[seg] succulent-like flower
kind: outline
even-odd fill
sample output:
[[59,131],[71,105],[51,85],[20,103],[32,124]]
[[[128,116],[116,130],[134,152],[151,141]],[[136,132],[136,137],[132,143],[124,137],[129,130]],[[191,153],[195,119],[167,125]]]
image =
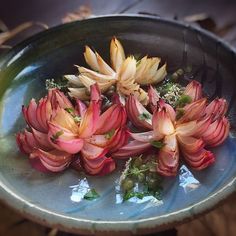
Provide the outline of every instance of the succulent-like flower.
[[176,175],[178,169],[180,152],[187,163],[193,168],[199,170],[204,169],[214,162],[215,158],[213,153],[205,149],[205,147],[214,147],[219,145],[228,137],[229,131],[229,122],[225,116],[227,105],[226,101],[218,98],[207,104],[207,99],[202,97],[202,89],[200,83],[193,81],[185,88],[184,94],[192,98],[192,102],[177,110],[182,112],[178,118],[176,112],[170,105],[159,98],[154,89],[150,88],[149,93],[150,101],[153,114],[148,111],[132,94],[127,100],[126,106],[128,117],[135,126],[145,129],[150,131],[138,133],[129,133],[134,140],[124,146],[117,152],[113,154],[113,157],[120,158],[124,158],[143,153],[152,147],[158,148],[157,159],[157,172],[163,175],[169,176]]
[[78,66],[79,72],[80,73],[78,77],[71,75],[64,76],[73,87],[69,88],[70,92],[70,96],[84,100],[88,99],[88,90],[92,84],[97,83],[102,92],[108,91],[111,86],[115,86],[118,94],[125,96],[134,95],[142,104],[146,105],[148,102],[148,96],[141,86],[145,85],[156,84],[162,81],[165,77],[167,73],[165,64],[159,68],[161,59],[157,57],[148,58],[147,55],[138,61],[132,56],[126,58],[124,50],[120,42],[115,37],[111,40],[110,47],[110,54],[111,66],[106,63],[99,54],[87,46],[85,48],[84,58],[91,69],[80,66]]
[[[87,173],[92,174],[107,174],[115,169],[115,162],[105,154],[114,152],[127,142],[128,134],[125,127],[123,127],[126,122],[126,115],[125,108],[118,102],[101,114],[101,98],[100,91],[95,83],[91,88],[91,100],[88,107],[79,99],[75,102],[78,104],[74,107],[67,97],[57,89],[49,90],[48,95],[40,100],[38,105],[33,98],[28,107],[23,107],[23,113],[26,121],[29,127],[22,132],[17,134],[16,138],[18,146],[22,152],[29,155],[32,165],[36,168],[42,170],[46,169],[55,172],[61,171],[70,165],[71,162],[79,158],[81,164]],[[113,119],[109,119],[112,115]]]

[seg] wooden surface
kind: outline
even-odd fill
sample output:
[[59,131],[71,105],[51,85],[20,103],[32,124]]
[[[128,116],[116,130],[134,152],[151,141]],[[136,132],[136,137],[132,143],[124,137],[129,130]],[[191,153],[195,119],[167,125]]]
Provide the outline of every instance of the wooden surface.
[[[22,1],[16,0],[0,0],[0,19],[4,21],[6,25],[10,28],[14,27],[23,22],[28,21],[40,21],[45,23],[51,27],[60,24],[63,18],[68,12],[72,12],[76,10],[82,5],[86,5],[90,7],[94,15],[118,13],[137,13],[141,12],[179,20],[184,20],[186,16],[199,13],[205,13],[211,17],[216,23],[218,31],[223,38],[231,44],[236,46],[236,1],[232,0],[197,1],[183,0],[118,0],[114,1],[108,0],[39,0],[26,0]],[[224,204],[213,211],[189,223],[177,227],[178,235],[183,236],[187,235],[190,236],[232,236],[236,235],[236,194],[229,198]],[[11,210],[0,204],[0,236],[22,236],[26,235],[35,236],[47,236],[63,235],[55,230],[51,230],[24,219]],[[40,30],[36,29],[33,31],[28,31],[18,36],[12,43],[13,44]]]

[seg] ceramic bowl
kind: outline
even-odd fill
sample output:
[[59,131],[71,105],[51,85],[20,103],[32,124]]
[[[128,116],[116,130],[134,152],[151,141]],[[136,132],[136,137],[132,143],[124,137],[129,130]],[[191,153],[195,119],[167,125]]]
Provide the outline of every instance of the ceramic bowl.
[[[173,21],[152,17],[121,15],[123,16],[104,16],[59,26],[38,34],[15,47],[3,56],[0,60],[0,94],[1,98],[0,109],[0,196],[1,200],[28,218],[37,222],[66,231],[86,234],[117,235],[142,234],[159,231],[174,226],[179,223],[193,218],[202,213],[209,210],[236,190],[236,141],[235,137],[236,113],[236,86],[235,73],[236,57],[235,52],[230,46],[206,31]],[[128,54],[138,53],[159,56],[168,62],[168,68],[170,72],[182,67],[191,65],[194,72],[191,77],[201,81],[207,94],[211,97],[221,96],[227,99],[229,103],[229,109],[228,116],[232,125],[230,136],[222,146],[212,149],[216,156],[216,163],[204,171],[198,172],[193,171],[182,164],[177,178],[165,178],[163,185],[164,189],[162,200],[146,199],[121,203],[120,196],[116,191],[116,182],[120,174],[119,170],[106,177],[87,177],[73,170],[67,170],[58,174],[42,174],[32,169],[26,157],[19,152],[15,142],[14,134],[25,126],[21,113],[21,104],[27,104],[32,97],[38,98],[45,93],[45,80],[77,71],[72,64],[84,64],[83,53],[85,45],[90,45],[97,49],[101,55],[108,59],[108,52],[109,42],[114,35],[121,40]],[[102,196],[96,201],[81,200],[81,193],[86,186],[94,187]]]

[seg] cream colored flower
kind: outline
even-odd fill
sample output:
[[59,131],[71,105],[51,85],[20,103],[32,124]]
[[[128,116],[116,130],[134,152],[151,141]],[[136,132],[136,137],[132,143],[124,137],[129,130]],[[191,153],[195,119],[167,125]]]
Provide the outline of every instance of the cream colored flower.
[[70,96],[79,98],[84,100],[88,99],[88,90],[92,84],[97,83],[102,92],[106,92],[112,85],[116,85],[116,91],[122,96],[134,95],[142,104],[146,105],[148,102],[148,94],[141,86],[160,83],[164,79],[167,73],[166,70],[166,64],[159,68],[161,59],[157,57],[148,58],[147,56],[143,57],[139,62],[132,56],[126,57],[121,43],[114,36],[110,44],[110,53],[111,67],[106,63],[99,54],[87,46],[85,48],[84,56],[85,60],[91,69],[80,66],[78,66],[79,76],[66,75],[65,77],[73,87],[69,87]]

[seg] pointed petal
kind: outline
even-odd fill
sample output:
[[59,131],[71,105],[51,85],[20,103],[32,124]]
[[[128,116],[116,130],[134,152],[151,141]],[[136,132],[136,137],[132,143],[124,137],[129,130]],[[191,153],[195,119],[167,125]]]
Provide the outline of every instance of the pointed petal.
[[135,61],[134,57],[128,57],[123,63],[120,69],[119,76],[118,80],[122,81],[127,82],[131,80],[134,81],[134,76],[136,72],[136,59]]
[[96,53],[97,61],[98,61],[99,71],[100,72],[103,74],[108,75],[114,75],[115,73],[115,72],[102,58],[98,53]]
[[130,157],[131,156],[132,156],[144,153],[146,151],[151,148],[151,144],[149,143],[140,142],[136,140],[130,142],[129,143],[121,148],[116,152],[112,154],[112,157],[120,159],[125,159]]
[[111,81],[115,80],[115,76],[114,74],[110,75],[102,74],[92,70],[88,69],[84,67],[78,66],[79,72],[83,75],[90,78],[91,79],[95,81],[103,83],[104,82],[113,82]]
[[141,142],[148,142],[150,143],[153,139],[154,141],[155,136],[154,138],[154,132],[152,131],[147,131],[149,132],[135,133],[130,132],[130,136],[134,139]]
[[212,123],[203,135],[204,143],[205,141],[206,145],[212,147],[217,146],[224,142],[227,137],[228,137],[229,133],[230,126],[229,122],[227,118],[223,117],[223,118],[218,119]]
[[70,88],[69,86],[68,91],[69,89],[69,95],[70,97],[79,99],[84,101],[89,100],[90,97],[89,96],[86,91],[87,91],[87,88]]
[[90,104],[81,121],[79,129],[79,136],[82,138],[87,138],[94,134],[97,128],[98,123],[99,119],[100,109],[100,102],[92,101],[91,100]]
[[183,108],[184,110],[184,115],[176,122],[178,123],[182,123],[195,120],[198,120],[202,118],[205,112],[206,105],[207,99],[205,98],[201,98],[203,99],[198,100],[187,105]]
[[149,104],[151,108],[152,112],[153,112],[157,109],[157,105],[160,98],[159,94],[158,94],[156,89],[154,89],[151,85],[148,90]]
[[72,133],[77,134],[79,133],[79,129],[74,119],[71,114],[70,114],[62,108],[58,107],[53,116],[53,118],[51,122],[59,126],[60,126],[65,129],[70,131]]
[[39,145],[35,139],[32,133],[27,131],[27,130],[22,131],[24,132],[19,132],[16,136],[16,141],[19,148],[22,153],[26,154],[30,154],[33,150],[34,148],[39,147]]
[[73,155],[56,150],[46,152],[40,149],[36,149],[30,156],[31,159],[38,158],[45,167],[46,168],[51,171],[54,172],[59,172],[63,170],[68,167],[71,161]]
[[108,132],[113,129],[116,129],[122,126],[126,123],[126,114],[125,110],[123,106],[118,104],[114,104],[105,111],[100,117],[97,125],[96,134],[104,134]]
[[91,47],[85,46],[85,48],[84,57],[86,62],[93,70],[98,71],[99,71],[99,66],[97,60],[97,58],[95,54],[90,48]]
[[83,157],[88,159],[89,160],[94,160],[98,159],[102,157],[107,153],[107,149],[99,147],[90,143],[86,142],[85,142],[83,147],[81,151],[81,153]]
[[73,107],[72,104],[68,98],[58,89],[52,89],[51,105],[52,104],[56,104],[55,107],[59,106],[58,105],[62,108],[71,108]]
[[116,166],[114,160],[110,158],[103,157],[99,159],[94,161],[95,160],[87,160],[85,157],[83,160],[83,165],[85,169],[86,172],[91,175],[97,175],[101,176],[106,175],[110,173],[115,170]]
[[198,82],[196,80],[192,80],[186,87],[184,93],[186,95],[190,96],[192,100],[192,101],[196,101],[202,98],[202,85]]
[[126,108],[127,114],[130,120],[136,127],[148,129],[152,129],[152,116],[140,102],[132,95],[128,97],[126,104]]
[[193,137],[180,136],[179,134],[178,139],[181,149],[182,152],[187,152],[189,154],[193,153],[193,154],[199,151],[200,149],[204,148],[205,144],[201,138],[198,139]]
[[163,81],[167,74],[167,68],[166,70],[167,64],[165,63],[162,67],[157,70],[154,76],[150,79],[149,83],[152,84],[156,84],[161,82],[162,81]]
[[196,132],[197,121],[195,120],[196,121],[192,121],[180,124],[177,124],[176,129],[176,131],[177,135],[184,136],[190,136],[195,134]]
[[165,108],[169,115],[172,122],[175,122],[176,118],[176,113],[173,107],[170,105],[166,103],[165,102],[163,99],[159,99],[159,100],[158,104],[159,108]]
[[109,146],[108,144],[109,153],[111,153],[115,152],[125,145],[127,145],[130,134],[129,134],[127,129],[125,128],[121,128],[117,130],[116,130],[115,134],[113,136],[110,141]]
[[87,107],[80,99],[76,99],[76,111],[77,111],[79,116],[82,117],[84,117],[85,112],[87,111]]
[[39,123],[37,119],[37,102],[36,104],[35,99],[32,99],[29,104],[27,108],[23,106],[22,109],[23,114],[25,119],[29,126],[31,126],[36,129],[43,132],[44,130]]
[[221,98],[216,98],[218,99],[214,99],[209,105],[207,105],[205,112],[207,116],[212,116],[213,120],[217,120],[216,119],[224,116],[227,110],[228,106],[227,102],[226,100]]
[[48,141],[48,135],[45,133],[40,132],[32,128],[32,131],[35,141],[36,139],[40,147],[44,149],[44,150],[48,150],[52,149],[52,147]]
[[193,168],[197,170],[201,170],[205,168],[214,163],[215,159],[214,155],[212,152],[208,151],[203,148],[201,149],[195,153],[189,153],[185,151],[183,152],[182,153],[184,157],[186,162]]
[[154,132],[154,136],[156,137],[160,137],[161,138],[162,136],[169,135],[173,134],[175,130],[172,122],[170,116],[165,107],[164,107],[155,112],[152,119],[152,123]]
[[116,39],[116,37],[113,37],[111,41],[110,48],[110,52],[111,62],[113,69],[117,72],[119,71],[125,59],[125,55],[124,50],[119,40]]
[[78,76],[74,75],[64,75],[64,78],[68,80],[68,84],[71,85],[78,87],[83,87],[83,85]]
[[165,176],[174,176],[178,173],[177,172],[179,164],[179,153],[177,141],[176,136],[175,134],[167,136],[164,138],[164,142],[165,146],[162,148],[161,148],[158,154],[158,156],[157,163],[158,161],[157,168],[157,172]]
[[101,92],[99,88],[98,84],[95,84],[91,86],[90,89],[91,93],[91,97],[90,99],[91,101],[95,101],[97,102],[101,101]]

